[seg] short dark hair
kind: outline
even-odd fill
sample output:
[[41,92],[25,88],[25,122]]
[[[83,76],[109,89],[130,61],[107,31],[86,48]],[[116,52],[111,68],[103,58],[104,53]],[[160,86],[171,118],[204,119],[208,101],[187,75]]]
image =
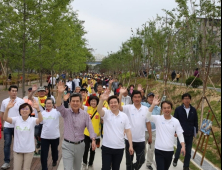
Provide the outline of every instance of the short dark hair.
[[123,86],[122,83],[119,83],[118,86],[121,86],[119,85]]
[[116,99],[118,102],[119,104],[120,102],[120,101],[118,97],[116,96],[110,96],[108,99],[108,104],[110,104],[110,102],[112,99]]
[[135,86],[134,85],[130,85],[129,88],[131,87],[135,88]]
[[18,86],[14,85],[11,85],[8,90],[9,91],[13,90],[11,89],[13,88],[17,89],[18,92]]
[[163,101],[161,104],[161,109],[163,109],[163,104],[167,104],[170,105],[173,110],[173,103],[170,101]]
[[77,97],[81,98],[80,99],[81,102],[82,100],[82,95],[78,93],[73,93],[72,95],[71,93],[70,100],[71,103],[72,98]]
[[49,97],[45,100],[45,105],[49,99],[50,101],[51,99],[53,106],[55,104],[53,99],[50,97]]
[[19,113],[21,117],[21,110],[26,107],[28,106],[30,110],[30,114],[29,115],[30,117],[33,112],[33,109],[30,104],[26,103],[25,103],[21,105],[20,105],[19,109]]
[[92,100],[96,100],[97,102],[97,106],[99,103],[99,98],[96,96],[91,95],[89,98],[88,103],[89,103],[89,105]]
[[102,87],[104,86],[102,84],[98,84],[97,87],[97,89],[100,85]]
[[85,86],[89,86],[85,83],[83,85],[82,83],[82,88]]
[[132,99],[135,95],[139,94],[142,98],[142,95],[140,91],[136,90],[134,90],[131,96]]
[[188,93],[186,93],[182,95],[182,100],[186,97],[190,97],[188,98],[192,99],[191,95]]

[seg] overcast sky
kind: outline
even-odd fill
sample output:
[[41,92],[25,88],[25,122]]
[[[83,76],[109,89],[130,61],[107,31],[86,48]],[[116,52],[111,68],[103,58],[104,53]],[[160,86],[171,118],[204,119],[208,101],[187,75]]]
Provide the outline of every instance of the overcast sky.
[[85,21],[85,29],[88,33],[86,37],[89,43],[90,48],[96,49],[94,53],[95,54],[107,55],[107,52],[115,52],[119,50],[122,43],[130,38],[131,34],[131,28],[135,29],[140,27],[147,21],[156,17],[157,14],[161,16],[165,16],[165,13],[161,10],[164,9],[171,10],[177,6],[174,0],[75,0],[72,4],[74,10],[79,12],[79,19]]

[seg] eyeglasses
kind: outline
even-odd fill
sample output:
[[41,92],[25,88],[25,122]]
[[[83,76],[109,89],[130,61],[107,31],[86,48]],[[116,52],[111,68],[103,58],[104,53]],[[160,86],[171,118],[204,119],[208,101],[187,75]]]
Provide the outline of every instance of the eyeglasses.
[[25,111],[29,111],[29,108],[22,108],[21,110]]

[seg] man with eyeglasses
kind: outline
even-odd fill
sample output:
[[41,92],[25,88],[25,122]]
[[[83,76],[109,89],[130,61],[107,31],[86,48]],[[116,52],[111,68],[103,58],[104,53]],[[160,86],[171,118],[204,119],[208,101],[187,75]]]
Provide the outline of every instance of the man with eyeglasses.
[[[15,101],[15,105],[9,110],[8,116],[11,117],[15,117],[19,116],[19,109],[20,105],[24,103],[24,100],[20,98],[17,97],[18,89],[18,87],[13,85],[14,86],[10,86],[8,90],[9,96],[10,97],[2,101],[1,110],[1,115],[2,125],[3,123],[3,119],[4,113],[6,109],[7,106],[11,100],[13,100]],[[4,125],[4,141],[5,139],[4,146],[4,156],[5,156],[4,160],[4,164],[2,165],[1,169],[6,169],[10,168],[10,148],[12,141],[12,136],[14,136],[14,125],[8,124],[10,123],[5,122]]]

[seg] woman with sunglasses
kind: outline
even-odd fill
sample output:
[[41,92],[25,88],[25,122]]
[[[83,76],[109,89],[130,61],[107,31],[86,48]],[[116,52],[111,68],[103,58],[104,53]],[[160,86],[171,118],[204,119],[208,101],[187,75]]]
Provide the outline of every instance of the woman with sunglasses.
[[44,110],[42,114],[43,116],[43,126],[41,136],[41,158],[42,170],[48,170],[47,163],[50,144],[51,146],[51,150],[53,162],[52,166],[54,167],[57,165],[58,157],[58,149],[60,138],[59,122],[60,114],[57,110],[53,108],[54,104],[54,100],[51,98],[47,98],[45,102],[46,110]]
[[[13,149],[14,153],[14,167],[16,167],[16,170],[22,170],[22,167],[26,170],[30,169],[35,149],[34,134],[35,126],[42,122],[43,118],[40,110],[39,105],[36,101],[34,101],[32,106],[27,103],[20,105],[19,110],[20,116],[14,117],[8,117],[9,110],[17,103],[13,100],[11,100],[7,106],[5,113],[3,117],[4,121],[14,125],[14,136],[14,145]],[[36,109],[38,113],[38,118],[31,117],[31,115],[33,111],[32,107]]]

